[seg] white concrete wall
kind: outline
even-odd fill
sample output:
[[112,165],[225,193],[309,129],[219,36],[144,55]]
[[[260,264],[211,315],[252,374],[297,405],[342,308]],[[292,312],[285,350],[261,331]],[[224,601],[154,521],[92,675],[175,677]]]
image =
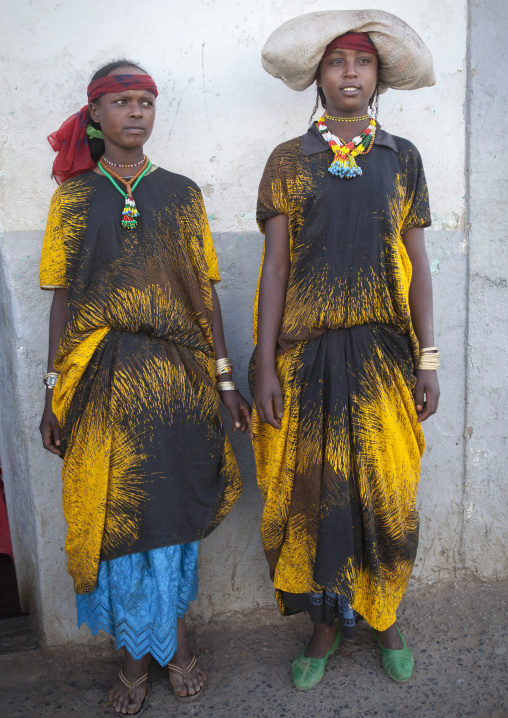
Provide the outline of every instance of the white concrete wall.
[[[0,32],[3,76],[9,78],[2,115],[3,206],[11,207],[10,217],[3,217],[3,231],[33,230],[43,228],[48,202],[55,185],[48,175],[54,154],[45,138],[70,114],[86,103],[86,87],[93,72],[112,58],[127,56],[140,62],[155,78],[160,91],[156,128],[147,149],[155,162],[193,177],[204,189],[213,231],[256,231],[254,216],[258,181],[265,159],[276,144],[305,130],[315,98],[314,88],[297,94],[261,70],[260,50],[268,35],[282,22],[298,14],[337,7],[365,7],[362,1],[255,0],[249,3],[222,0],[145,0],[142,4],[131,0],[88,0],[85,6],[80,0],[21,0],[7,3]],[[414,92],[391,91],[381,99],[381,122],[390,130],[419,143],[431,187],[435,222],[447,229],[459,229],[464,210],[464,147],[462,141],[445,143],[444,150],[437,151],[436,140],[447,127],[463,137],[466,41],[466,0],[369,0],[369,6],[395,13],[411,24],[427,44],[435,57],[437,86]]]
[[499,145],[485,141],[492,128],[502,126],[508,113],[508,102],[506,33],[508,28],[508,4],[499,2],[491,8],[482,2],[472,2],[470,12],[471,37],[469,45],[470,55],[468,123],[471,131],[468,135],[468,231],[469,246],[468,285],[469,303],[467,335],[466,431],[467,443],[463,504],[464,522],[469,528],[464,534],[461,549],[466,565],[482,576],[486,570],[497,579],[505,576],[508,557],[507,485],[507,445],[508,433],[505,406],[508,386],[506,370],[508,313],[508,210],[506,199],[508,192],[508,177],[505,162],[508,145],[505,139]]
[[[246,368],[251,349],[251,308],[262,245],[254,220],[257,187],[266,157],[277,143],[304,132],[315,100],[314,90],[296,94],[262,71],[259,55],[263,42],[280,23],[300,13],[337,7],[363,7],[363,2],[255,0],[249,4],[227,0],[146,0],[141,4],[126,0],[90,1],[84,5],[79,0],[6,2],[0,34],[2,76],[8,78],[1,114],[0,235],[0,411],[0,454],[3,464],[21,588],[47,643],[87,639],[87,632],[77,632],[71,582],[65,571],[64,528],[59,498],[60,461],[42,451],[36,428],[44,397],[40,380],[45,364],[48,298],[37,290],[37,265],[49,198],[55,186],[49,176],[54,156],[45,137],[86,102],[86,87],[93,71],[110,60],[124,56],[139,62],[155,77],[160,92],[155,130],[146,151],[155,163],[192,177],[202,187],[224,277],[220,290],[230,351],[242,387],[246,390]],[[429,447],[424,462],[420,494],[421,540],[414,581],[451,578],[471,569],[486,578],[506,574],[508,566],[491,552],[491,537],[501,535],[499,511],[490,522],[488,536],[483,533],[483,508],[471,516],[465,511],[468,488],[465,470],[466,330],[469,248],[465,232],[466,148],[467,0],[369,0],[368,6],[391,11],[411,23],[431,49],[435,59],[437,86],[412,93],[390,91],[380,100],[380,121],[387,130],[415,141],[422,154],[430,188],[434,225],[427,235],[435,283],[437,340],[443,352],[441,410],[425,427]],[[201,547],[200,594],[192,615],[203,618],[225,610],[244,610],[273,601],[259,538],[260,503],[250,446],[234,437],[246,487],[240,504],[224,523]],[[495,497],[502,479],[493,476],[490,496]],[[492,421],[502,434],[502,413]],[[483,507],[481,492],[476,492],[474,506]],[[496,386],[496,373],[488,366],[492,384]]]

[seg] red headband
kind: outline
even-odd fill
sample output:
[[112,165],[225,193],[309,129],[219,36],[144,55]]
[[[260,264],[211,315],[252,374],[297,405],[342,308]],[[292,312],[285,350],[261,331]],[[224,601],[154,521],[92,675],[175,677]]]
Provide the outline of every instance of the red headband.
[[129,74],[125,75],[109,75],[97,79],[91,82],[87,89],[88,100],[91,102],[96,99],[107,93],[117,93],[126,90],[146,90],[152,93],[157,97],[158,91],[154,80],[148,75],[136,75]]
[[324,51],[323,58],[330,54],[334,49],[350,49],[377,55],[378,53],[376,48],[369,36],[368,33],[363,32],[359,33],[353,32],[349,32],[336,38],[331,42],[329,44]]
[[[58,153],[53,164],[53,175],[58,184],[70,178],[75,177],[94,168],[96,164],[91,158],[86,131],[88,120],[88,103],[78,112],[67,119],[56,132],[49,135],[48,140],[54,151]],[[109,75],[91,82],[87,90],[89,103],[108,93],[117,93],[127,90],[146,90],[152,93],[157,97],[158,91],[154,81],[149,75]]]

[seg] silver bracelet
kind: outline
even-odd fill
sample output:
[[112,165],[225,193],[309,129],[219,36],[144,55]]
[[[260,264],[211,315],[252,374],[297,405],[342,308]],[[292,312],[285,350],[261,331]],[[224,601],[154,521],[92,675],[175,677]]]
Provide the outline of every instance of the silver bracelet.
[[59,376],[59,374],[55,372],[47,372],[43,378],[43,382],[47,389],[53,389],[55,386],[58,380]]

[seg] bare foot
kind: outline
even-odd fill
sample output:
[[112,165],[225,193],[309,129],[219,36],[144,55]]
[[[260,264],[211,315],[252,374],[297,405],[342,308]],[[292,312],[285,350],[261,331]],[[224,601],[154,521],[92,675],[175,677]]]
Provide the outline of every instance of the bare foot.
[[[110,691],[108,697],[117,713],[124,715],[131,715],[136,713],[140,708],[146,694],[147,688],[147,681],[143,682],[135,688],[132,698],[129,697],[129,688],[127,688],[118,676]],[[141,660],[137,661],[125,650],[125,657],[122,669],[125,677],[128,681],[135,681],[147,672],[151,657],[148,653]]]
[[390,649],[400,650],[404,647],[396,626],[396,623],[395,623],[387,629],[383,631],[378,631],[374,629],[377,636],[379,640],[383,647]]
[[324,658],[327,652],[331,649],[336,638],[337,632],[335,623],[329,626],[324,623],[314,625],[314,631],[309,644],[305,651],[305,656],[315,658]]
[[[198,665],[196,664],[185,677],[174,671],[170,670],[169,675],[170,681],[176,694],[181,697],[189,696],[197,694],[202,688],[206,679],[206,675]],[[177,666],[184,671],[192,660],[193,655],[189,643],[184,618],[177,620],[177,650],[171,660],[172,664]]]

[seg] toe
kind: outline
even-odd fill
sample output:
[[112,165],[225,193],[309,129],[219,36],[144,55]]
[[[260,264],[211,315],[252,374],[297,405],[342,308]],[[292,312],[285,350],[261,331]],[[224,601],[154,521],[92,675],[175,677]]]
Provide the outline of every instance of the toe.
[[141,698],[141,700],[134,702],[129,703],[129,704],[126,711],[128,715],[132,715],[136,713],[137,713],[141,706],[142,700]]
[[179,675],[178,677],[173,683],[173,687],[178,696],[183,697],[187,696],[187,688],[183,680]]

